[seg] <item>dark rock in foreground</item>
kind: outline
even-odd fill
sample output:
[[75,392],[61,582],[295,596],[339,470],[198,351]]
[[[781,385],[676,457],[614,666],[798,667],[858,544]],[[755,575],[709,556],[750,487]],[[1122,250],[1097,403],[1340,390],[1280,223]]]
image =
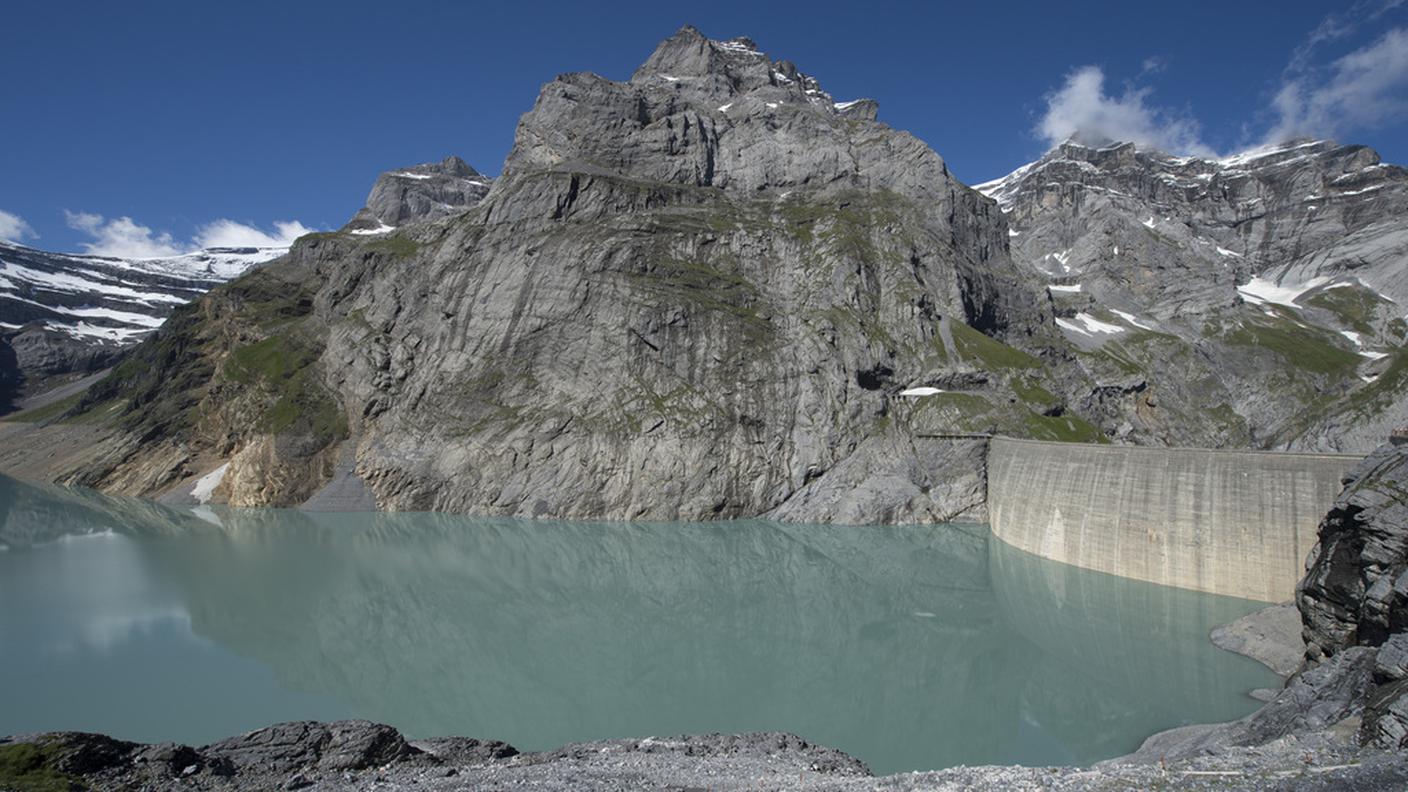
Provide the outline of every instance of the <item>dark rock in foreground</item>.
[[830,790],[1007,789],[1090,790],[1177,789],[1332,789],[1401,790],[1408,781],[1408,765],[1392,754],[1358,755],[1311,741],[1257,749],[1241,749],[1171,764],[1114,765],[1098,769],[986,767],[872,777],[862,763],[841,752],[812,744],[791,734],[766,733],[616,740],[574,744],[549,752],[521,754],[506,744],[457,737],[408,742],[391,727],[363,721],[299,722],[276,725],[199,748],[173,744],[141,745],[92,734],[56,733],[0,741],[0,789],[200,789],[223,790],[497,789],[502,788],[599,790],[648,789],[699,790],[822,789]]

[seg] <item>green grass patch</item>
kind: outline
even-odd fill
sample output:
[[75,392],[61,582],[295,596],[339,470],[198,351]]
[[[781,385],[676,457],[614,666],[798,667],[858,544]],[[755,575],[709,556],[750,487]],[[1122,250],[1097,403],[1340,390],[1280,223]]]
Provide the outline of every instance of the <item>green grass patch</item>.
[[1373,335],[1373,327],[1372,322],[1376,319],[1379,307],[1383,300],[1376,293],[1358,286],[1344,286],[1321,291],[1305,299],[1304,304],[1323,309],[1335,314],[1344,325],[1362,334]]
[[1023,402],[1045,408],[1055,406],[1061,403],[1060,399],[1039,384],[1032,378],[1025,376],[1013,378],[1010,384],[1013,391]]
[[78,406],[82,399],[84,394],[81,392],[40,407],[4,416],[0,419],[8,422],[39,423],[60,417],[72,409]]
[[225,374],[229,379],[242,384],[251,384],[262,381],[273,384],[288,380],[315,361],[318,353],[304,345],[293,342],[288,335],[275,335],[258,342],[234,349],[227,358],[224,367]]
[[68,792],[86,789],[77,779],[56,769],[58,758],[57,750],[49,746],[29,743],[0,746],[0,788],[9,792]]
[[962,322],[954,320],[949,323],[955,348],[960,357],[967,361],[979,363],[990,369],[1022,369],[1039,368],[1043,365],[1040,360],[1026,353],[1009,346],[984,334]]
[[274,398],[260,420],[260,429],[275,434],[287,432],[305,434],[330,441],[345,437],[348,431],[345,416],[320,380],[316,364],[320,351],[287,335],[275,335],[258,342],[234,349],[225,360],[224,371],[226,378],[244,385],[260,387]]
[[1023,436],[1032,439],[1079,443],[1108,443],[1109,439],[1093,425],[1079,416],[1070,413],[1059,416],[1048,416],[1027,412],[1022,418],[1022,426]]
[[403,236],[396,235],[379,238],[364,245],[368,249],[397,258],[406,258],[415,255],[420,249],[420,243]]
[[1296,368],[1313,373],[1341,377],[1349,375],[1363,361],[1359,355],[1336,344],[1336,336],[1325,330],[1302,325],[1288,318],[1246,321],[1223,337],[1229,345],[1264,349],[1277,355]]
[[294,432],[310,434],[315,437],[330,440],[342,439],[348,432],[345,415],[321,383],[317,381],[313,367],[302,370],[291,378],[276,402],[267,410],[263,418],[263,428],[272,433]]

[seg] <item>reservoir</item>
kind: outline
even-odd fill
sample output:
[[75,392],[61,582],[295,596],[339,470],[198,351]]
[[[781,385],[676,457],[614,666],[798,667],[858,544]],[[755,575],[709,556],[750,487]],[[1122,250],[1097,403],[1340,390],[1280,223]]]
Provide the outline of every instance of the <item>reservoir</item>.
[[99,731],[125,739],[199,744],[282,720],[361,718],[392,724],[411,738],[453,734],[503,740],[526,752],[576,741],[716,732],[785,731],[850,753],[879,773],[986,764],[1085,764],[1129,752],[1151,733],[1179,725],[1236,719],[1258,707],[1249,690],[1280,685],[1270,670],[1210,645],[1208,630],[1259,608],[1261,603],[1124,579],[1039,558],[998,542],[984,525],[834,526],[747,521],[654,524],[534,521],[421,513],[326,514],[277,509],[178,508],[0,477],[0,734],[53,730]]

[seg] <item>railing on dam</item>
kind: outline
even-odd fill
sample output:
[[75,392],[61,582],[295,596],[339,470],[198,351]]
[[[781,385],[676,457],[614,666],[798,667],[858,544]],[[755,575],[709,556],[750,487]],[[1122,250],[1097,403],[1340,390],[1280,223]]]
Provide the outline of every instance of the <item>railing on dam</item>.
[[1033,441],[994,437],[990,442],[988,465],[988,511],[993,534],[1005,543],[1052,560],[1149,582],[1270,602],[1290,600],[1315,541],[1317,526],[1342,488],[1342,479],[1361,458],[1341,455],[1100,445]]

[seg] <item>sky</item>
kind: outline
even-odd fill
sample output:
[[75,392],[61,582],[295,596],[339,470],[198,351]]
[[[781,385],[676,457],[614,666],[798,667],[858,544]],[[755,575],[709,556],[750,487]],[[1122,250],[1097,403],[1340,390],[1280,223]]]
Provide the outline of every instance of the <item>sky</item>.
[[715,39],[748,35],[775,59],[790,59],[840,101],[861,97],[878,99],[881,122],[912,132],[942,155],[958,178],[972,184],[1002,176],[1068,137],[1126,139],[1179,154],[1225,155],[1286,137],[1326,137],[1373,146],[1389,162],[1408,165],[1408,0],[1141,3],[931,2],[850,1],[661,3],[653,2],[297,2],[85,2],[6,0],[0,29],[0,238],[57,251],[154,257],[206,246],[284,243],[305,231],[340,227],[360,207],[378,172],[456,154],[490,176],[499,174],[520,115],[531,108],[540,87],[562,72],[587,71],[625,80],[663,38],[689,23]]

